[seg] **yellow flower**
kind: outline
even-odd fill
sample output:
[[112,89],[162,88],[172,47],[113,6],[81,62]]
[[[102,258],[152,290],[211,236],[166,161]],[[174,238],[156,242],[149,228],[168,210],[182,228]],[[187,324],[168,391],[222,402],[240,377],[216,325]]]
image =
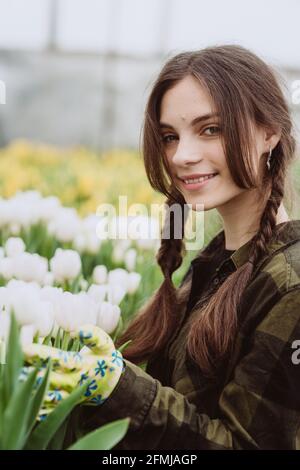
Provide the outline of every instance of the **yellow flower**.
[[100,203],[109,203],[118,204],[118,195],[128,195],[128,205],[139,203],[149,205],[154,202],[162,203],[165,197],[153,191],[147,179],[141,155],[136,151],[121,149],[114,149],[101,153],[94,152],[82,147],[63,149],[43,144],[33,144],[25,140],[15,140],[7,147],[0,150],[0,172],[1,176],[0,187],[2,197],[12,197],[17,190],[35,189],[41,192],[43,196],[52,195],[58,196],[64,205],[75,206],[82,216],[95,212]]

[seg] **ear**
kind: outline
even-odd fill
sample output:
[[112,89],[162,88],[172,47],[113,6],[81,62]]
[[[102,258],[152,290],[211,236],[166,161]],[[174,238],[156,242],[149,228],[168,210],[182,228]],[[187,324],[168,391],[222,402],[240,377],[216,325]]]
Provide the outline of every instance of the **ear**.
[[272,129],[264,129],[263,134],[264,152],[267,153],[270,151],[270,147],[273,150],[276,146],[280,140],[281,136],[281,131],[275,131]]

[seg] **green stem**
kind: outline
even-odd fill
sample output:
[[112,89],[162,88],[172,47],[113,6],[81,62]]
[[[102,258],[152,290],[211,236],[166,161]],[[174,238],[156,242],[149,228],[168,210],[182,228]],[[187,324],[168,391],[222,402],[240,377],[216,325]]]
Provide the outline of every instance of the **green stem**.
[[68,345],[70,338],[71,340],[70,333],[66,331],[64,331],[63,336],[62,346],[62,350],[66,350],[67,352],[68,348]]
[[0,365],[6,363],[6,345],[4,340],[0,340]]

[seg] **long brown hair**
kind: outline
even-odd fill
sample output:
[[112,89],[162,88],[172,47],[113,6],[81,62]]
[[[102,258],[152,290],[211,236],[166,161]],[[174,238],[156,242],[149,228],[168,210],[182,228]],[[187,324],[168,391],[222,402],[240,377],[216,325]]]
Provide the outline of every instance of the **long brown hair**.
[[[152,187],[167,196],[166,204],[171,207],[174,202],[183,206],[185,202],[183,197],[172,184],[161,140],[159,125],[161,99],[165,92],[189,75],[197,79],[207,90],[220,115],[224,152],[233,181],[241,188],[258,188],[261,195],[261,215],[259,229],[253,238],[248,261],[228,276],[215,293],[196,312],[188,334],[186,347],[189,354],[206,374],[212,373],[218,361],[230,353],[238,327],[238,317],[237,312],[243,292],[250,280],[255,266],[262,255],[266,252],[267,246],[274,233],[277,212],[285,193],[289,166],[295,154],[295,140],[292,134],[292,125],[289,108],[279,84],[276,72],[252,52],[238,45],[226,45],[207,48],[197,51],[179,53],[166,62],[154,84],[146,106],[143,130],[142,150],[146,172]],[[150,356],[162,350],[173,334],[179,322],[178,313],[188,294],[190,283],[176,289],[172,282],[172,274],[181,264],[185,249],[183,239],[162,238],[156,258],[164,276],[161,286],[141,309],[118,340],[117,347],[129,339],[133,341],[124,352],[124,357],[138,364],[148,360]],[[251,153],[253,141],[251,122],[263,127],[281,132],[281,138],[272,153],[271,170],[265,172],[260,182],[251,162]],[[171,233],[175,221],[171,217],[165,222],[171,225]]]

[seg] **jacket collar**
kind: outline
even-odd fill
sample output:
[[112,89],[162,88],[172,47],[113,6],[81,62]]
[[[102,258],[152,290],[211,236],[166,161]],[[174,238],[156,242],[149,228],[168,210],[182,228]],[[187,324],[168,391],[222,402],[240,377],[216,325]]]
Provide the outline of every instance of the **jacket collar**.
[[[300,239],[300,219],[280,223],[274,227],[274,235],[271,240],[267,245],[267,251],[261,259],[255,269],[258,269],[264,262],[267,259],[276,252],[281,250],[283,247],[291,245]],[[229,257],[222,262],[218,269],[221,270],[224,264],[230,264],[233,270],[237,269],[241,266],[248,260],[252,241],[254,237],[251,238],[251,239],[239,248]],[[225,234],[223,229],[211,241],[208,246],[210,251],[214,253],[214,249],[225,249]],[[192,265],[197,264],[206,260],[201,259],[201,254],[192,261]]]

